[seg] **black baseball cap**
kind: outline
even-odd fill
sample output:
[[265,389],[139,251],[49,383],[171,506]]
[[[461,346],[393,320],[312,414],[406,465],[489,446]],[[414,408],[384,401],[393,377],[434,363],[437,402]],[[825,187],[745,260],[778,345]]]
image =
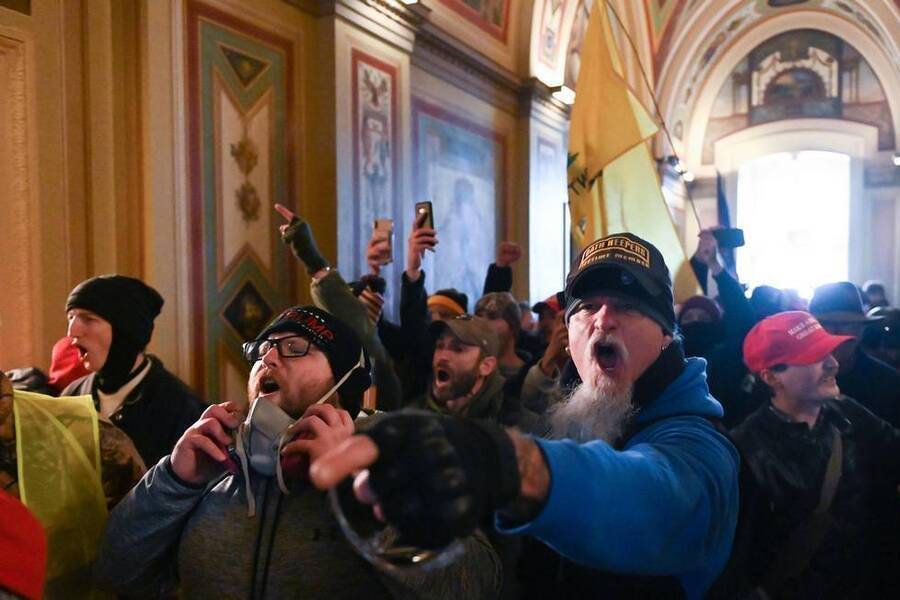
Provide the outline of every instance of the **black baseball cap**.
[[567,279],[566,291],[567,320],[581,299],[592,293],[624,297],[631,301],[641,312],[661,325],[666,332],[671,334],[675,327],[674,297],[672,283],[668,268],[660,251],[648,241],[628,232],[614,234],[601,238],[586,246],[579,256]]

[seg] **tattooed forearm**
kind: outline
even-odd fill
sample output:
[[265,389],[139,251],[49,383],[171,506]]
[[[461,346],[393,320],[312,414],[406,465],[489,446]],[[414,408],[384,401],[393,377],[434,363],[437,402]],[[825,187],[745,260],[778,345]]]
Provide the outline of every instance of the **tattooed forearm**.
[[520,494],[516,500],[502,509],[501,513],[504,518],[513,521],[527,521],[537,516],[544,504],[549,494],[550,482],[550,473],[545,457],[534,440],[515,431],[507,431],[514,444],[518,463],[521,483]]

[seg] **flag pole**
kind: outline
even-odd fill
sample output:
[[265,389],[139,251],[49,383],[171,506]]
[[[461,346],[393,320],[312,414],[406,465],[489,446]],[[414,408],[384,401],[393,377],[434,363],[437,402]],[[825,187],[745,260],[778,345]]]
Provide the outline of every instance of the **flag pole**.
[[[659,124],[669,144],[673,156],[680,162],[676,149],[665,120],[662,114],[652,86],[642,64],[640,55],[633,40],[623,22],[612,4],[607,0],[597,0],[607,7],[611,12],[628,42],[634,56],[644,83],[647,89],[654,106],[655,113],[659,121]],[[703,229],[689,185],[684,181],[686,194],[699,230]]]

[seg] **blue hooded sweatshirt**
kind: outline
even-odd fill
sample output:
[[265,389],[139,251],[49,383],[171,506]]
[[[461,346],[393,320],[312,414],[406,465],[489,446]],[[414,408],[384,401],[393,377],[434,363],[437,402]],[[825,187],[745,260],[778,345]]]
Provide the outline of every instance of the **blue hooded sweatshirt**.
[[536,519],[516,527],[498,520],[498,528],[502,533],[527,534],[538,538],[566,558],[582,566],[611,572],[641,575],[669,575],[678,577],[688,598],[702,598],[728,561],[737,522],[739,498],[738,477],[739,455],[729,440],[716,431],[708,417],[720,418],[723,414],[722,406],[708,393],[704,358],[690,358],[680,376],[635,418],[638,431],[621,451],[600,440],[581,444],[568,440],[537,440],[550,468],[551,482],[546,504]]

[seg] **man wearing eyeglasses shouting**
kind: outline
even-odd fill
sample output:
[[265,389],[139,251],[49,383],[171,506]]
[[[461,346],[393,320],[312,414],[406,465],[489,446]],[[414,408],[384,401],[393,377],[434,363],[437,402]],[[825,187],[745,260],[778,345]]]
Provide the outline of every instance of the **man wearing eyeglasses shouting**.
[[415,582],[402,582],[379,572],[356,554],[340,534],[323,494],[308,485],[308,463],[349,437],[354,431],[353,419],[359,411],[363,392],[370,385],[369,360],[356,334],[345,324],[324,310],[309,306],[290,308],[277,317],[255,340],[244,345],[244,356],[252,365],[248,386],[250,413],[241,424],[236,404],[229,402],[212,406],[180,439],[170,456],[159,462],[111,514],[98,559],[97,574],[102,584],[122,594],[161,597],[180,587],[182,597],[386,598],[411,594],[417,597],[482,597],[500,585],[487,541],[473,542],[465,564],[455,565]]

